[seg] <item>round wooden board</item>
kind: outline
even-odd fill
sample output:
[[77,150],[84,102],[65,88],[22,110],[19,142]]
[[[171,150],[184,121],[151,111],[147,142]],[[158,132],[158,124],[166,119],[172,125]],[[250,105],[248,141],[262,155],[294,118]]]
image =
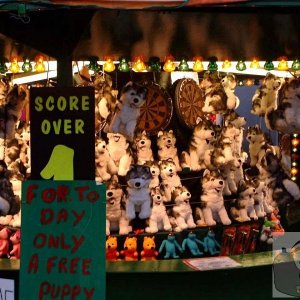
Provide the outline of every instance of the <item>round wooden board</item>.
[[192,79],[187,78],[181,79],[177,82],[175,90],[175,107],[177,115],[181,123],[192,130],[196,126],[198,117],[203,117],[204,113],[202,112],[202,108],[204,104],[204,97],[200,88],[196,82]]
[[141,107],[140,116],[137,122],[137,129],[142,131],[144,130],[150,135],[157,135],[158,131],[163,130],[169,125],[173,112],[173,107],[172,100],[166,90],[159,85],[155,83],[150,81],[141,83],[148,88],[147,99],[143,106]]

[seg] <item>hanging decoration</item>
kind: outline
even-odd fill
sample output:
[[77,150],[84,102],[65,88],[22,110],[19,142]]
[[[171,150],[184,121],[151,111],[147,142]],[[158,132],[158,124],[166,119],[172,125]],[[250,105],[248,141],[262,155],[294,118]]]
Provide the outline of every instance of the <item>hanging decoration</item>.
[[175,71],[175,68],[174,57],[170,55],[168,55],[167,57],[166,55],[165,62],[163,68],[164,71],[167,72],[171,72]]
[[149,60],[149,70],[153,72],[157,72],[161,71],[161,67],[160,58],[158,57],[151,57]]
[[278,70],[283,71],[287,71],[289,69],[287,59],[286,57],[281,57],[277,60],[279,61],[278,66]]
[[298,134],[294,134],[292,135],[291,144],[292,148],[291,161],[292,168],[291,169],[291,179],[294,181],[298,180],[297,179],[297,175],[299,175],[298,164],[299,159],[298,150],[300,141],[299,140],[299,136]]
[[133,70],[136,72],[142,72],[146,71],[147,68],[145,63],[144,62],[144,58],[142,56],[138,56],[134,58],[133,66]]
[[291,67],[293,71],[299,71],[300,69],[300,62],[297,58],[296,60],[294,60]]
[[105,62],[103,66],[103,70],[106,72],[113,72],[115,69],[116,68],[114,63],[113,61],[113,57],[109,56],[106,56],[105,58],[104,56]]
[[24,57],[23,60],[22,71],[25,72],[32,72],[32,65],[29,57]]
[[45,59],[43,55],[37,55],[35,58],[35,67],[34,67],[36,72],[40,73],[45,72],[46,68],[44,60],[45,60]]
[[128,72],[130,71],[130,67],[128,61],[125,57],[124,57],[120,59],[120,64],[119,62],[118,70],[121,72]]
[[193,60],[195,61],[193,67],[193,71],[198,72],[200,72],[204,70],[203,61],[202,63],[202,58],[200,57],[195,57]]
[[255,59],[254,58],[250,64],[250,68],[255,69],[259,69],[260,68],[260,64],[258,60]]
[[180,71],[186,72],[189,71],[189,66],[186,59],[182,59],[179,64],[178,69]]
[[232,65],[230,61],[229,60],[225,60],[222,65],[223,70],[224,69],[228,69],[231,68]]
[[268,71],[274,70],[274,65],[272,61],[266,61],[264,65],[264,69]]
[[8,68],[7,68],[5,59],[1,59],[3,60],[0,60],[0,74],[4,74],[8,72]]
[[92,57],[90,60],[90,62],[88,66],[88,68],[90,71],[95,73],[99,71],[100,69],[100,65],[98,63],[98,58],[96,57]]
[[236,68],[238,71],[242,71],[246,70],[246,65],[244,61],[241,60],[237,62]]
[[10,61],[11,63],[9,69],[12,73],[18,73],[20,71],[20,67],[18,61],[19,63],[19,58],[17,56],[13,56]]

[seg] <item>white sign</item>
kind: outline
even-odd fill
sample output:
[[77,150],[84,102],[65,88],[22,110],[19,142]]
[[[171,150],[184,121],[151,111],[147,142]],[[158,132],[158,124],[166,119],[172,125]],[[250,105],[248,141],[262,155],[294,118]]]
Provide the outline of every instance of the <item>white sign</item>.
[[207,270],[214,270],[228,268],[232,268],[241,267],[241,264],[237,262],[229,257],[224,256],[220,256],[218,257],[198,258],[192,259],[188,259],[184,260],[184,264],[185,263],[192,268],[196,270],[204,271]]
[[14,284],[14,280],[8,279],[6,279],[0,278],[0,300],[13,300],[15,299]]

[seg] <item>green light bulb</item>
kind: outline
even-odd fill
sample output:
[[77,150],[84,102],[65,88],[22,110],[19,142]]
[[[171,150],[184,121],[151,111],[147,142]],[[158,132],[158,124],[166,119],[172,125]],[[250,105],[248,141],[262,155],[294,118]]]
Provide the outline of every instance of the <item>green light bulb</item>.
[[213,72],[218,70],[218,66],[216,62],[217,61],[210,61],[208,65],[208,70]]
[[89,70],[96,72],[98,72],[100,68],[99,64],[98,63],[98,59],[96,58],[91,58],[90,62],[88,66]]
[[161,71],[161,66],[160,59],[157,57],[153,57],[149,59],[149,70],[153,72],[157,72]]
[[126,59],[127,58],[122,58],[120,61],[118,68],[119,71],[122,72],[129,72],[130,70],[129,64],[128,63]]
[[27,57],[24,58],[24,64],[23,62],[22,68],[23,72],[31,72],[32,70],[32,66],[29,58]]
[[246,65],[244,61],[240,60],[240,62],[239,60],[236,66],[236,68],[238,71],[242,71],[246,70]]
[[179,71],[189,71],[189,67],[187,61],[184,59],[182,59],[178,67]]
[[264,65],[264,69],[268,71],[274,70],[274,65],[272,61],[266,61]]
[[7,66],[6,65],[5,61],[0,61],[0,72],[1,74],[5,74],[8,70]]
[[291,67],[293,71],[299,71],[300,69],[300,62],[297,58],[295,61],[294,60]]

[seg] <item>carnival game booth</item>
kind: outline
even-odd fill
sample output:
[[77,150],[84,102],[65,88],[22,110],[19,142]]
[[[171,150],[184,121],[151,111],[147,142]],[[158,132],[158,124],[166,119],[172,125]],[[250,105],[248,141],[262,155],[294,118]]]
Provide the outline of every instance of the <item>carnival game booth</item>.
[[[2,292],[13,293],[21,299],[32,299],[35,286],[41,298],[54,297],[104,298],[115,299],[120,296],[130,299],[160,297],[194,298],[249,297],[253,295],[266,298],[272,295],[273,242],[285,235],[285,231],[297,231],[299,219],[298,139],[299,129],[298,111],[299,65],[298,15],[288,7],[272,7],[276,13],[269,13],[268,2],[245,11],[251,3],[208,6],[195,5],[192,9],[182,3],[160,2],[143,10],[141,6],[128,9],[120,0],[118,10],[106,9],[105,2],[92,6],[78,7],[72,3],[43,2],[3,7],[1,22],[11,24],[3,29],[3,56],[11,59],[1,61],[1,95],[2,99],[1,152],[1,268]],[[278,281],[274,290],[291,295]],[[287,264],[294,262],[290,254]],[[20,278],[20,253],[22,253]],[[54,14],[57,22],[52,25]]]

